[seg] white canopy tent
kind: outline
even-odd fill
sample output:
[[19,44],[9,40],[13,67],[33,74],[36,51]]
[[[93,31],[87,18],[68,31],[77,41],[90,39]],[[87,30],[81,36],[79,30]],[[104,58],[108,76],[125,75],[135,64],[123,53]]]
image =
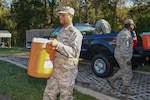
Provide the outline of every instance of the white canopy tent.
[[0,30],[0,42],[1,44],[5,42],[4,39],[5,38],[10,38],[10,40],[8,44],[10,48],[11,46],[11,36],[12,36],[10,32],[6,30]]

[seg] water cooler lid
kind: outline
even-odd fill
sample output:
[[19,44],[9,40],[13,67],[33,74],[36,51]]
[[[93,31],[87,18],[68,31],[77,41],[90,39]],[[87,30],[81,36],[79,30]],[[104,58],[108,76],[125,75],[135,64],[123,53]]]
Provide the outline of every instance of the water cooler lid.
[[144,32],[143,31],[142,36],[145,35],[150,35],[150,32]]
[[32,42],[43,43],[47,43],[51,41],[52,40],[50,40],[43,38],[34,38],[33,37]]

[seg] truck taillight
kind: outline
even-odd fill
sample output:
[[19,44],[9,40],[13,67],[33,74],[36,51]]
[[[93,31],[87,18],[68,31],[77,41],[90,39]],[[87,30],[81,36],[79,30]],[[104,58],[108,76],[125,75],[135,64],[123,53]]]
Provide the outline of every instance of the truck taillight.
[[136,35],[132,37],[133,44],[133,48],[134,48],[138,47],[138,43],[137,36]]
[[114,37],[112,41],[115,42],[116,42],[116,36],[115,39]]

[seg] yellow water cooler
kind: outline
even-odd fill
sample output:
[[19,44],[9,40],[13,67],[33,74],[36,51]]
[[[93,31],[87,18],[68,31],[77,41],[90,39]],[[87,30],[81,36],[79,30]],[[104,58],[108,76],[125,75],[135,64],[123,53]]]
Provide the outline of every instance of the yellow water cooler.
[[33,77],[40,78],[49,78],[51,76],[53,69],[53,62],[55,54],[55,50],[56,51],[54,47],[53,48],[50,44],[46,44],[51,41],[50,40],[42,38],[33,38],[31,46],[29,58],[28,65],[28,75]]

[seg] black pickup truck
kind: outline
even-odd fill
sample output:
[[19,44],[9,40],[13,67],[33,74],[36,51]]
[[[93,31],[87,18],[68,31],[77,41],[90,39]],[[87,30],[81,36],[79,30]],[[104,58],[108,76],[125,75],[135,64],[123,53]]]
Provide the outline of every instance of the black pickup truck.
[[[80,54],[80,58],[82,58],[91,61],[91,67],[93,71],[98,77],[103,77],[101,78],[107,77],[112,74],[114,66],[118,66],[118,65],[114,57],[114,50],[116,43],[116,37],[118,33],[100,34],[94,34],[94,29],[95,31],[94,25],[88,24],[74,24],[75,27],[79,30],[80,30],[83,35],[82,45]],[[133,67],[136,67],[140,65],[144,65],[146,64],[150,65],[150,50],[144,50],[142,46],[142,39],[140,35],[137,36],[135,32],[132,32],[133,46],[133,51],[134,49],[132,61],[133,65]],[[61,28],[61,26],[54,29],[54,30],[50,35],[50,37],[56,37],[56,35],[59,31]]]

